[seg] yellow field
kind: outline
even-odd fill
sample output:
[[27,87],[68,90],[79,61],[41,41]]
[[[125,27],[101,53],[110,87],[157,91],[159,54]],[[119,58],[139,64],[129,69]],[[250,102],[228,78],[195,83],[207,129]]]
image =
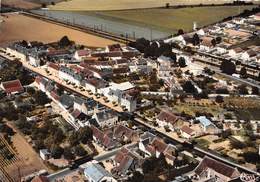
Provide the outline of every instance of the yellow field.
[[104,47],[107,45],[116,43],[117,42],[103,38],[88,34],[83,32],[59,25],[43,21],[38,19],[25,16],[16,14],[9,15],[3,18],[4,22],[1,24],[0,41],[0,46],[5,46],[13,42],[24,40],[31,41],[38,41],[46,43],[54,42],[58,41],[62,37],[66,35],[72,40],[79,44],[85,45],[91,47]]
[[161,7],[165,6],[166,3],[170,3],[170,5],[184,5],[205,4],[221,4],[229,2],[233,2],[233,0],[176,0],[172,1],[166,0],[69,0],[71,1],[66,1],[59,3],[58,3],[54,6],[50,6],[49,8],[53,10],[63,10],[78,11],[82,11],[103,10],[114,10],[131,9],[150,8],[157,7]]

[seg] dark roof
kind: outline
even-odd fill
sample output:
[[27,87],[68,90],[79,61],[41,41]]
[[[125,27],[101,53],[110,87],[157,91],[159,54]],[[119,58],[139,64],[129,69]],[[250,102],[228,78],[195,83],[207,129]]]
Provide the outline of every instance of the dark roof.
[[181,128],[182,131],[190,135],[195,131],[193,130],[189,127],[185,125]]
[[227,165],[221,162],[215,160],[206,156],[205,156],[198,166],[196,167],[195,172],[195,173],[199,175],[205,170],[209,168],[212,169],[218,173],[219,173],[225,176],[233,179],[239,176],[239,171],[237,169]]
[[64,105],[65,108],[69,108],[69,107],[73,106],[74,102],[72,97],[66,94],[63,94],[60,98],[60,102],[63,106]]
[[25,91],[24,90],[24,89],[20,81],[18,80],[14,80],[10,81],[2,82],[2,84],[3,88],[6,93],[21,92]]

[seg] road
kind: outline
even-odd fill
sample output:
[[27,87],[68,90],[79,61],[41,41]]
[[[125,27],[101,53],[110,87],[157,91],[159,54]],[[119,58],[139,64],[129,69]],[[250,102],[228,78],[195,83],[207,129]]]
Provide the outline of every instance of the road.
[[[52,74],[48,74],[44,69],[30,65],[29,63],[25,61],[19,60],[23,65],[25,68],[39,75],[55,82],[60,85],[77,94],[88,98],[91,98],[97,102],[102,104],[103,105],[116,111],[117,112],[123,112],[123,109],[119,106],[115,106],[111,103],[113,102],[105,102],[103,97],[97,98],[95,95],[91,94],[90,94],[86,91],[82,91],[81,89],[70,84],[68,84],[64,81],[60,79]],[[0,52],[0,58],[1,56],[9,60],[13,61],[16,59],[14,58],[9,56],[4,53]]]
[[[202,157],[206,155],[216,160],[227,164],[231,166],[235,167],[240,170],[247,173],[254,174],[258,176],[260,176],[260,173],[257,172],[240,165],[230,161],[222,157],[216,155],[208,151],[207,151],[195,146],[195,148],[191,143],[185,142],[183,142],[168,136],[167,134],[162,132],[155,129],[155,131],[153,128],[152,132],[161,138],[167,139],[167,143],[170,143],[174,145],[181,145],[185,148],[184,149],[190,152],[194,151],[197,155]],[[144,119],[137,116],[134,120],[135,124],[140,125],[141,125],[147,129],[147,130],[151,131],[151,128]]]
[[[100,155],[93,157],[93,159],[99,162],[106,160],[110,158],[116,154],[119,150],[121,150],[122,147],[127,147],[132,148],[136,146],[138,144],[136,143],[133,143],[126,145],[112,150]],[[62,170],[55,173],[51,174],[47,176],[50,181],[50,182],[54,182],[56,179],[65,177],[67,175],[76,171],[78,169],[74,169],[66,168]]]
[[205,57],[202,61],[202,58],[194,57],[195,62],[198,61],[196,62],[200,62],[205,65],[212,70],[221,75],[232,80],[245,84],[255,87],[258,87],[256,88],[260,89],[260,85],[259,84],[250,82],[247,80],[239,78],[226,74],[222,72],[221,71],[217,66],[210,65],[205,63],[206,62],[211,62],[206,60],[205,61]]

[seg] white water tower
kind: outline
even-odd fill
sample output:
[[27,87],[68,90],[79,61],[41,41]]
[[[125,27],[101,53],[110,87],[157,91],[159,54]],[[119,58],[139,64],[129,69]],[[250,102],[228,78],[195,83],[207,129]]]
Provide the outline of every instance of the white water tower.
[[193,24],[193,29],[194,31],[197,30],[197,22],[194,21]]

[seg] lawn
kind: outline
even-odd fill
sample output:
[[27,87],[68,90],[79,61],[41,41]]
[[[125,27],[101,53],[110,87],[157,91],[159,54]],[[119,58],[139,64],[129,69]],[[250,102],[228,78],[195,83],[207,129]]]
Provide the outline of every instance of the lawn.
[[[217,6],[213,7],[197,7],[191,8],[169,9],[162,8],[150,9],[128,10],[116,11],[112,11],[96,12],[94,16],[99,16],[108,19],[121,22],[126,22],[132,24],[144,26],[149,26],[161,30],[171,32],[177,31],[179,29],[183,29],[186,31],[191,31],[193,26],[193,22],[197,22],[197,25],[200,27],[215,23],[229,16],[233,16],[238,14],[246,9],[251,9],[255,6],[244,6],[239,8],[238,6]],[[89,14],[89,12],[78,12],[81,14]]]
[[171,6],[181,5],[185,5],[206,4],[221,4],[229,2],[233,2],[233,0],[217,0],[219,1],[213,0],[176,0],[172,1],[166,0],[69,0],[59,3],[58,3],[54,6],[50,6],[51,9],[56,10],[76,10],[80,11],[105,10],[114,10],[131,9],[150,8],[159,7],[163,7],[167,4],[165,3],[170,3]]

